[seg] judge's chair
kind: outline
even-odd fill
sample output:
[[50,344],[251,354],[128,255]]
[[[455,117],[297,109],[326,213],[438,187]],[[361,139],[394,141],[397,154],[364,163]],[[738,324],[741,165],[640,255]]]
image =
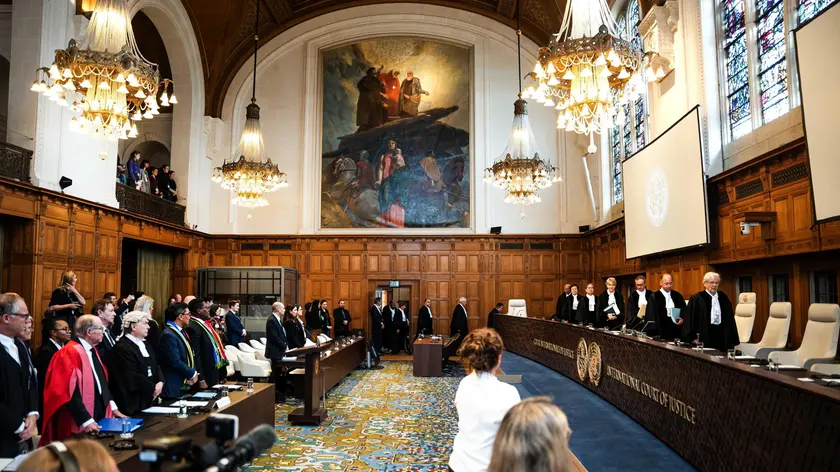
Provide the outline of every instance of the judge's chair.
[[815,364],[809,369],[813,372],[822,374],[827,375],[840,375],[840,364]]
[[771,352],[778,350],[783,350],[787,344],[790,325],[792,306],[790,302],[775,302],[770,305],[769,312],[769,317],[761,340],[757,343],[742,343],[735,348],[741,351],[743,355],[753,356],[762,359],[766,359]]
[[744,292],[739,295],[738,299],[738,303],[735,309],[735,319],[740,343],[746,343],[750,341],[755,319],[756,309],[756,294],[752,292]]
[[813,364],[832,362],[837,351],[838,341],[838,334],[840,334],[840,304],[830,304],[816,303],[809,306],[808,319],[800,348],[794,351],[778,351],[770,353],[768,359],[784,365],[795,365],[809,370]]
[[527,317],[526,302],[524,299],[510,299],[508,306],[508,315],[512,316]]

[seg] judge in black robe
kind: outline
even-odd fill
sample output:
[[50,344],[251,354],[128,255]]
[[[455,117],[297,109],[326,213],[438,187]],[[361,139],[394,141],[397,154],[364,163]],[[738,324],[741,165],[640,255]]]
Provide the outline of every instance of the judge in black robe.
[[[594,285],[590,283],[586,288],[586,294],[582,296],[578,308],[574,321],[577,323],[581,323],[587,325],[595,325],[597,320],[597,311],[598,297],[594,293]],[[590,301],[590,296],[591,298],[591,304]]]
[[[731,302],[723,292],[717,291],[720,279],[716,273],[708,273],[704,278],[704,285],[707,289],[697,293],[690,298],[689,309],[690,337],[696,341],[703,342],[705,347],[723,351],[733,348],[740,343],[735,321],[733,308]],[[714,305],[713,298],[716,294],[720,309],[720,316],[717,320],[711,313]]]
[[384,322],[381,304],[381,298],[376,298],[373,306],[370,307],[369,313],[371,324],[371,332],[372,336],[371,339],[375,354],[377,357],[381,354],[383,339]]
[[350,325],[351,319],[350,312],[346,309],[344,300],[339,300],[339,307],[333,310],[333,318],[335,329],[334,328],[335,337],[345,337],[350,335]]
[[407,307],[406,303],[401,302],[398,308],[394,312],[393,316],[394,334],[394,341],[391,349],[393,354],[398,354],[401,350],[405,350],[410,332],[410,316],[406,312]]
[[461,297],[458,304],[456,306],[453,311],[452,318],[450,325],[450,336],[454,336],[458,333],[459,337],[456,343],[456,351],[469,331],[468,326],[468,316],[464,305],[466,304],[466,298]]
[[[597,314],[596,321],[596,327],[600,328],[606,327],[612,330],[618,329],[624,324],[626,309],[622,295],[616,290],[616,282],[614,278],[610,277],[606,281],[607,289],[598,296],[598,301],[596,305],[596,310]],[[614,298],[614,305],[609,302],[611,294]],[[610,319],[610,315],[613,315],[614,319]]]
[[496,315],[501,314],[501,309],[505,306],[501,303],[497,303],[495,307],[488,313],[487,322],[487,328],[493,328],[495,320]]
[[138,414],[143,410],[150,407],[160,395],[163,387],[163,372],[157,362],[155,352],[148,343],[144,340],[148,332],[148,325],[139,319],[139,312],[129,312],[124,317],[123,324],[127,327],[126,332],[115,345],[111,351],[107,363],[109,375],[109,386],[115,402],[119,405],[122,413],[130,416]]
[[[2,340],[4,345],[0,347],[0,457],[16,457],[27,444],[22,444],[19,430],[26,420],[32,421],[35,417],[27,418],[33,413],[38,411],[38,397],[37,378],[33,374],[34,368],[30,363],[31,359],[26,354],[27,346],[15,337],[19,334],[15,329],[7,329],[2,333],[6,338]],[[13,345],[17,348],[18,356],[17,362],[7,351],[6,344]],[[26,307],[18,311],[25,314]],[[8,315],[14,319],[16,315]],[[0,313],[1,318],[5,313]]]
[[561,316],[567,299],[571,292],[571,284],[565,284],[563,293],[558,297],[556,305],[555,313],[552,317],[552,319],[559,321],[561,320]]
[[[658,291],[654,292],[659,336],[668,341],[672,341],[678,338],[683,340],[688,339],[689,325],[684,321],[688,314],[686,311],[686,303],[683,296],[677,291],[671,289],[672,281],[670,274],[664,274],[660,283],[662,288]],[[680,324],[675,324],[667,305],[666,291],[670,296],[670,298],[673,303],[673,307],[681,310]]]
[[[636,289],[631,292],[628,298],[627,307],[627,328],[642,330],[645,326],[646,322],[657,320],[655,309],[655,300],[653,292],[646,289],[646,280],[644,276],[640,276],[635,279]],[[638,316],[641,311],[640,303],[646,305],[645,312],[641,318]]]
[[388,351],[392,351],[396,338],[394,320],[394,315],[396,311],[395,303],[392,300],[387,307],[382,308],[382,314],[384,326],[384,332],[383,347]]
[[569,322],[573,322],[575,317],[576,312],[583,297],[578,292],[578,286],[573,283],[570,294],[566,297],[559,321]]
[[433,322],[433,316],[430,305],[431,305],[431,299],[426,299],[424,306],[420,310],[418,314],[418,321],[417,334],[432,335],[434,331]]

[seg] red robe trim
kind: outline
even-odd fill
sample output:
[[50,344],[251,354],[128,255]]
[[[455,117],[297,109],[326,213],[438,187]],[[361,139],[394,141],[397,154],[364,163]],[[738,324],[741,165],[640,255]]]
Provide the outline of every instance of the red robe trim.
[[[43,431],[39,444],[39,448],[55,441],[62,441],[79,432],[79,428],[66,406],[77,387],[80,391],[83,403],[90,416],[94,416],[94,407],[96,383],[93,374],[93,368],[82,345],[72,340],[54,355],[49,365],[44,386],[44,406]],[[105,405],[105,417],[112,419],[113,415],[110,404]],[[103,365],[106,378],[99,381],[107,385],[107,371]],[[94,350],[97,356],[99,351]]]

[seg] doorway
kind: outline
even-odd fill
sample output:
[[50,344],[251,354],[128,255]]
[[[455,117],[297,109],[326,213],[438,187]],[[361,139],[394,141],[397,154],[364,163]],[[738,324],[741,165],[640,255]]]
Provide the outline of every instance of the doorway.
[[405,302],[406,306],[405,312],[409,320],[411,336],[415,335],[417,322],[417,311],[423,303],[420,299],[419,280],[374,280],[369,282],[369,291],[371,300],[378,297],[382,299],[382,306],[385,307],[389,302],[393,300],[398,308],[400,303]]
[[122,262],[120,286],[120,295],[134,294],[142,292],[154,299],[153,316],[159,323],[163,323],[163,314],[168,305],[172,289],[172,271],[173,261],[176,249],[124,237],[122,241]]

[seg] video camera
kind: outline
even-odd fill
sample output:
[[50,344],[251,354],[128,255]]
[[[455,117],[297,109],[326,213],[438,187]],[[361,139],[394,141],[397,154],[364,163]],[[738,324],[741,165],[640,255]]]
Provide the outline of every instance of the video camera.
[[[175,436],[164,437],[143,443],[139,457],[141,461],[150,463],[150,470],[154,472],[170,471],[175,472],[221,472],[237,470],[272,446],[277,441],[273,426],[267,424],[259,425],[238,439],[239,419],[235,415],[213,414],[207,420],[206,435],[216,441],[199,446],[192,444],[192,439]],[[226,443],[235,440],[232,445],[225,447]]]

